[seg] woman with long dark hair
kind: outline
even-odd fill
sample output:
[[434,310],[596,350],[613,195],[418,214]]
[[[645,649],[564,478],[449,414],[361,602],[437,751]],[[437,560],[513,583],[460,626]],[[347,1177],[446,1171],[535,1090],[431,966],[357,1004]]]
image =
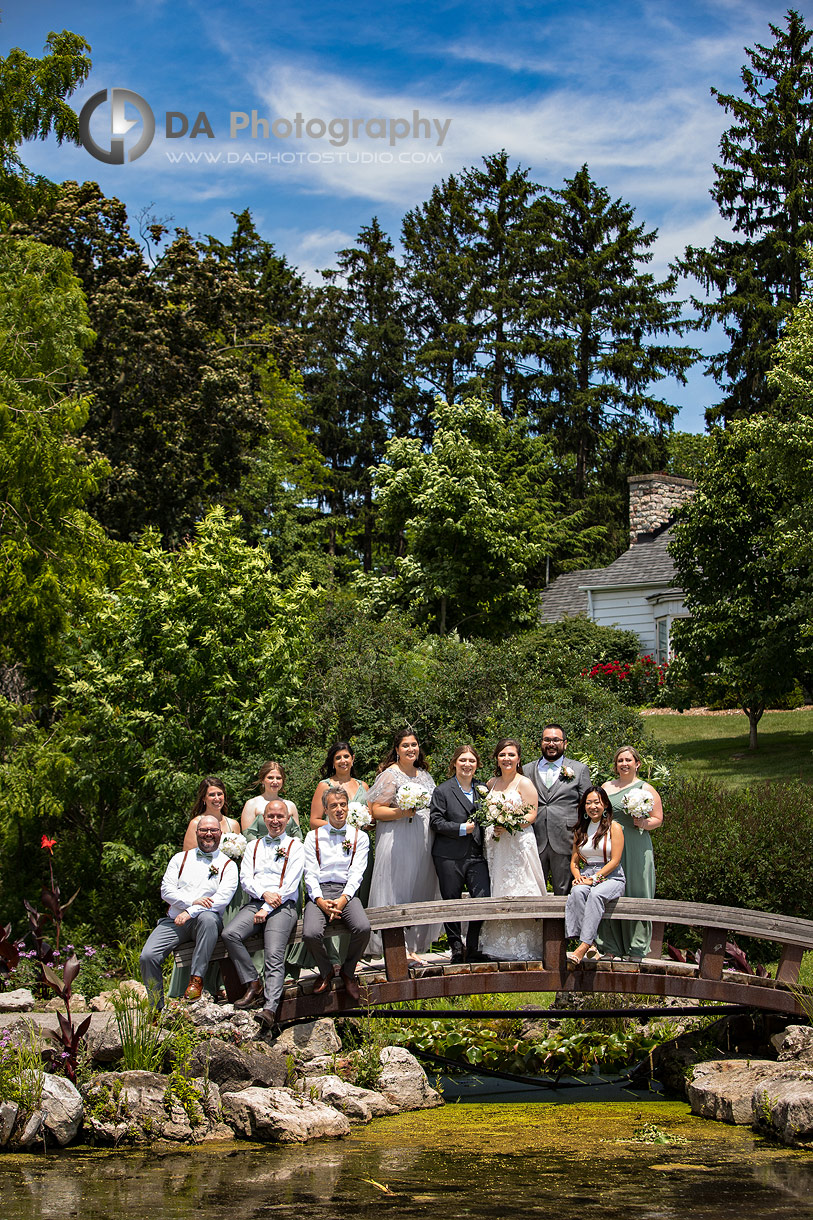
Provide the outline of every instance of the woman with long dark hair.
[[321,778],[317,786],[312,799],[310,814],[310,829],[316,829],[326,823],[326,817],[323,806],[323,793],[328,789],[342,787],[346,793],[350,803],[366,804],[368,787],[366,782],[359,780],[355,772],[355,755],[349,741],[337,741],[329,749],[324,763],[320,769]]
[[586,957],[597,960],[601,955],[595,944],[599,926],[604,916],[607,903],[621,897],[625,890],[625,879],[621,861],[624,848],[624,830],[613,818],[613,808],[609,797],[603,789],[591,786],[582,796],[579,802],[571,862],[573,886],[565,908],[565,928],[567,937],[578,937],[580,942],[575,950],[567,955],[569,971],[576,969]]

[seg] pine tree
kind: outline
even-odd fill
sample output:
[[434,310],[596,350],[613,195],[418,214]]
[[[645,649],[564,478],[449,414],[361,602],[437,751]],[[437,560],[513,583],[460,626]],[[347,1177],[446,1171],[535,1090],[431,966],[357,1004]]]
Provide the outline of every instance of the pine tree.
[[721,163],[715,166],[716,180],[711,194],[736,237],[715,239],[710,249],[688,247],[679,266],[682,273],[695,275],[710,298],[693,299],[699,323],[705,330],[716,323],[724,327],[730,346],[710,359],[707,371],[724,391],[724,399],[706,413],[710,423],[772,409],[776,395],[765,380],[772,352],[788,313],[799,303],[805,281],[805,249],[813,239],[813,64],[811,33],[796,10],[787,11],[786,29],[770,24],[774,44],[746,50],[751,64],[742,68],[743,98],[711,91],[734,122],[720,141]]
[[537,261],[538,288],[531,315],[533,334],[532,350],[541,365],[531,410],[541,431],[551,430],[560,456],[573,461],[573,492],[582,498],[596,478],[603,484],[620,465],[631,474],[637,448],[649,449],[652,441],[668,429],[678,409],[651,392],[651,383],[672,375],[682,382],[698,354],[691,348],[671,345],[663,339],[683,332],[679,302],[673,298],[676,275],[659,282],[643,268],[651,259],[656,233],[634,223],[634,209],[592,181],[586,164],[563,188],[535,205],[543,214],[535,228],[541,237]]

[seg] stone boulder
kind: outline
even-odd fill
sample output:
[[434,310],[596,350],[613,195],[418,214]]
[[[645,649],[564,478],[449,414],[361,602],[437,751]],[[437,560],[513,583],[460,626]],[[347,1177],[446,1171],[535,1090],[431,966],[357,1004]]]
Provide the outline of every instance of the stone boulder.
[[777,1138],[787,1145],[809,1147],[813,1142],[813,1071],[803,1071],[793,1079],[784,1073],[763,1077],[753,1090],[752,1101],[753,1123],[756,1128]]
[[395,1046],[383,1047],[380,1053],[381,1071],[378,1087],[381,1094],[399,1110],[414,1110],[442,1105],[443,1099],[440,1093],[431,1086],[420,1063],[406,1048]]
[[111,1017],[107,1022],[91,1025],[87,1035],[87,1044],[93,1063],[102,1064],[114,1063],[121,1059],[123,1052],[122,1044],[116,1021]]
[[807,1064],[813,1064],[813,1028],[808,1026],[788,1025],[783,1032],[774,1035],[771,1039],[771,1043],[777,1051],[779,1062],[791,1060]]
[[255,1039],[262,1035],[262,1029],[253,1013],[248,1011],[236,1010],[231,1003],[218,1004],[209,997],[205,996],[184,1008],[195,1026],[203,1033],[210,1033],[225,1038],[231,1036],[237,1041],[245,1041]]
[[687,1085],[687,1092],[693,1114],[725,1122],[741,1125],[751,1124],[753,1117],[752,1100],[756,1087],[764,1080],[783,1075],[798,1077],[799,1069],[788,1068],[784,1074],[775,1062],[766,1060],[714,1060],[699,1064],[694,1069]]
[[194,1076],[206,1076],[219,1086],[221,1093],[236,1092],[249,1087],[271,1087],[284,1085],[287,1071],[286,1055],[261,1043],[246,1043],[242,1048],[215,1037],[199,1044],[194,1050],[191,1061],[191,1068]]
[[239,1137],[267,1142],[281,1143],[302,1142],[317,1138],[343,1136],[350,1132],[350,1124],[346,1117],[328,1105],[287,1088],[253,1088],[222,1094],[223,1119]]
[[167,1076],[146,1071],[131,1070],[118,1073],[103,1073],[95,1077],[83,1091],[85,1103],[85,1125],[94,1141],[101,1144],[143,1144],[161,1140],[177,1142],[198,1142],[202,1140],[231,1138],[231,1132],[219,1121],[220,1097],[217,1085],[199,1078],[186,1081],[195,1095],[190,1106],[191,1116],[170,1089],[170,1080]]
[[0,1012],[27,1012],[33,1010],[35,1002],[33,994],[28,988],[20,988],[13,991],[0,993]]
[[17,1121],[19,1114],[19,1107],[16,1102],[4,1101],[0,1103],[0,1147],[5,1146],[9,1141]]
[[[89,1010],[88,1005],[84,996],[77,992],[72,995],[70,1002],[71,1014],[74,1018],[77,1014],[86,1014]],[[50,1000],[45,1005],[45,1011],[66,1013],[67,1011],[64,1000],[57,996]]]
[[43,1080],[41,1107],[44,1117],[44,1125],[46,1132],[62,1146],[69,1144],[75,1137],[82,1123],[84,1108],[82,1097],[76,1087],[68,1079],[45,1073]]
[[319,1099],[345,1115],[351,1122],[362,1123],[368,1122],[373,1118],[397,1113],[399,1108],[378,1092],[356,1086],[335,1075],[324,1075],[307,1077],[308,1092],[313,1091]]
[[336,1031],[334,1023],[330,1018],[320,1018],[314,1021],[296,1025],[283,1030],[274,1043],[274,1049],[286,1055],[292,1055],[298,1066],[315,1060],[328,1061],[332,1056],[341,1053],[341,1041]]

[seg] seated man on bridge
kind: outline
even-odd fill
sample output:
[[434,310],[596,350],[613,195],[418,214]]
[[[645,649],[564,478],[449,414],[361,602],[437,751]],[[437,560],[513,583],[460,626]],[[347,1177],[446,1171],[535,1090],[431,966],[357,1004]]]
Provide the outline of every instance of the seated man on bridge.
[[320,976],[312,994],[319,995],[331,990],[333,970],[324,946],[326,926],[351,933],[347,956],[341,966],[341,976],[348,996],[357,1003],[359,999],[359,988],[355,978],[355,970],[369,940],[371,927],[357,894],[363,878],[369,847],[368,836],[356,828],[347,829],[348,797],[343,788],[325,790],[321,799],[328,822],[307,834],[305,841],[305,881],[308,899],[303,918],[303,939],[317,966]]
[[200,998],[203,988],[203,978],[222,927],[222,915],[237,889],[238,879],[237,865],[220,850],[221,826],[217,816],[203,814],[196,827],[197,849],[179,852],[172,857],[162,879],[161,894],[169,909],[150,935],[140,956],[140,972],[151,1002],[160,1011],[164,1005],[162,962],[182,944],[194,938],[195,948],[191,964],[190,981],[183,998],[191,1001]]
[[[235,1008],[245,1009],[253,1007],[264,994],[264,1006],[258,1020],[267,1027],[273,1029],[284,985],[286,947],[297,922],[297,900],[304,867],[304,850],[302,842],[286,833],[289,813],[285,800],[272,798],[262,811],[267,834],[249,843],[242,858],[240,881],[248,901],[223,931],[222,938],[242,984],[246,987],[245,994],[235,1002]],[[264,985],[260,979],[244,942],[252,935],[261,932],[264,940]]]

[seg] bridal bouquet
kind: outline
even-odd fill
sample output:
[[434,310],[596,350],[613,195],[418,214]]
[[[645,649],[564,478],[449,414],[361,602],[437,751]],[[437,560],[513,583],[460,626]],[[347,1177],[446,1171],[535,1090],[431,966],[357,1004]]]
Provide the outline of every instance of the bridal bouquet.
[[[636,789],[624,796],[622,803],[624,810],[632,817],[647,817],[651,814],[654,807],[654,801],[652,796],[641,789]],[[638,826],[639,835],[644,832],[644,827]]]
[[481,805],[473,811],[472,818],[484,827],[494,827],[498,826],[512,834],[526,827],[526,817],[532,806],[523,803],[521,798],[517,792],[505,793],[491,791]]
[[429,807],[430,799],[428,792],[418,784],[408,782],[398,789],[395,799],[395,806],[402,811],[409,811],[411,815],[418,810]]
[[354,801],[349,803],[347,820],[347,824],[358,829],[365,829],[372,824],[373,819],[366,806],[362,803]]
[[241,861],[247,846],[247,840],[242,834],[230,831],[223,834],[221,840],[220,847],[226,856],[238,863]]

